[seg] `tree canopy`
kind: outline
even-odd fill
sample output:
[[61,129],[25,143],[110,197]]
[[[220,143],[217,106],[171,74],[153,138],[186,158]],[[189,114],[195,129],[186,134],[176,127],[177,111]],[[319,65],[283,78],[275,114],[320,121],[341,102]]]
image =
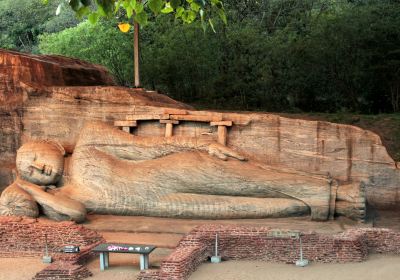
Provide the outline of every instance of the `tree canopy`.
[[37,52],[38,35],[44,33],[58,32],[68,27],[76,25],[78,21],[75,17],[73,12],[69,10],[59,16],[54,15],[57,7],[57,3],[50,3],[49,5],[45,6],[41,4],[41,0],[0,0],[0,45],[2,48],[15,49],[27,52]]
[[[173,13],[175,18],[187,23],[193,22],[196,18],[200,18],[202,25],[205,29],[208,23],[214,29],[213,19],[217,16],[226,24],[226,18],[222,1],[218,0],[137,0],[65,0],[60,3],[57,9],[57,14],[61,10],[63,6],[67,5],[75,11],[79,17],[87,16],[90,22],[95,23],[101,17],[109,18],[121,12],[128,20],[132,18],[139,24],[144,25],[148,24],[148,19],[161,14],[168,14]],[[52,1],[50,0],[43,0],[44,4]]]
[[[226,26],[222,20],[213,21],[215,32],[210,28],[203,32],[201,19],[190,24],[182,24],[182,19],[176,17],[176,11],[155,16],[148,6],[144,6],[149,19],[141,34],[142,83],[144,87],[161,91],[179,100],[209,108],[304,112],[331,112],[388,113],[400,111],[400,10],[400,0],[224,0],[223,8],[228,22]],[[84,20],[78,26],[70,9],[65,9],[57,18],[55,15],[59,2],[51,2],[39,13],[25,21],[17,22],[15,18],[28,17],[28,11],[35,9],[29,2],[37,2],[42,0],[20,0],[23,5],[16,5],[14,0],[0,1],[0,47],[51,54],[66,55],[105,65],[116,77],[121,85],[130,85],[133,75],[132,34],[119,32],[117,25],[127,19],[124,10],[120,10],[109,20],[99,19],[94,25]],[[34,35],[29,48],[24,37]]]

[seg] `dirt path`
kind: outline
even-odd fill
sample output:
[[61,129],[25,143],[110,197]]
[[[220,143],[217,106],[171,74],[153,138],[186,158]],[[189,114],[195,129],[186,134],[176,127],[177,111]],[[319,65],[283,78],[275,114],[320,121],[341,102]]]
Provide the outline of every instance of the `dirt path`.
[[312,263],[308,266],[303,268],[294,265],[269,263],[257,261],[229,261],[218,264],[204,264],[196,271],[192,275],[189,279],[192,280],[288,280],[318,280],[322,279],[333,280],[353,280],[357,279],[368,280],[375,280],[379,279],[390,280],[398,280],[400,276],[400,256],[376,255],[371,255],[367,261],[362,263],[332,264],[322,264]]
[[24,280],[31,279],[35,276],[37,272],[45,268],[47,265],[42,263],[40,258],[0,258],[0,280]]

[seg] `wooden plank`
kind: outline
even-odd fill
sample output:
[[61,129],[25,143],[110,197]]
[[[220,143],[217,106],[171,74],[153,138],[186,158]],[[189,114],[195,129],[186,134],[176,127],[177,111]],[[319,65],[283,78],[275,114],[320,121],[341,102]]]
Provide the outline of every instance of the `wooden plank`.
[[179,121],[178,120],[174,120],[166,119],[165,120],[161,119],[160,122],[162,124],[179,124]]
[[225,126],[218,126],[218,143],[220,143],[222,145],[226,146],[227,142],[227,127]]
[[188,121],[207,122],[214,122],[221,121],[221,117],[209,115],[170,115],[170,119],[175,120]]
[[131,121],[114,121],[114,126],[121,127],[135,127],[137,126],[137,122],[135,121],[129,120]]
[[172,137],[173,133],[173,125],[172,123],[168,123],[166,124],[165,137]]
[[232,121],[219,121],[215,122],[211,122],[210,125],[211,126],[232,126],[233,122],[232,124]]
[[168,108],[164,110],[164,114],[169,114],[180,115],[184,115],[188,114],[186,110],[180,109]]
[[126,118],[126,120],[132,121],[131,120],[137,121],[140,120],[159,120],[161,116],[158,114],[148,114],[144,115],[127,115]]

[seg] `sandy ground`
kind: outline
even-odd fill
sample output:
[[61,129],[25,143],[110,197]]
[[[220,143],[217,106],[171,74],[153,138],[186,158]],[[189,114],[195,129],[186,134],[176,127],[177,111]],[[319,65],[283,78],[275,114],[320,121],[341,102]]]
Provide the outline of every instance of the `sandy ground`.
[[[268,263],[259,261],[228,261],[217,264],[211,264],[209,263],[201,265],[198,270],[193,273],[189,280],[273,280],[277,279],[282,280],[318,280],[322,279],[331,280],[352,280],[356,279],[371,280],[383,279],[386,280],[398,280],[400,273],[400,256],[384,255],[371,255],[366,262],[360,263],[334,264],[324,264],[312,263],[308,266],[303,268],[297,267],[293,265]],[[93,277],[87,279],[100,280],[127,280],[135,279],[139,272],[137,258],[123,254],[112,254],[110,257],[110,268],[102,272],[99,268],[99,260],[95,259],[88,264],[88,268],[92,271]],[[20,258],[2,258],[0,264],[0,280],[24,280],[31,279],[35,274],[47,265],[42,264],[40,259]],[[155,252],[151,261],[151,265],[158,266],[161,259],[170,252],[162,251]]]
[[[110,254],[109,267],[106,271],[100,271],[99,262],[98,257],[92,260],[86,265],[93,274],[93,277],[87,279],[100,280],[109,280],[113,279],[120,280],[128,280],[136,279],[136,277],[139,273],[139,255],[121,254],[113,253],[115,254]],[[0,280],[26,280],[31,279],[38,272],[45,268],[48,265],[42,263],[40,258],[0,258]],[[173,251],[170,249],[158,248],[150,256],[150,266],[153,268],[158,268],[162,260]]]
[[308,266],[303,268],[293,265],[268,263],[257,261],[229,261],[218,264],[207,263],[200,266],[198,270],[193,273],[189,280],[277,280],[318,280],[322,279],[331,280],[353,280],[357,279],[368,280],[375,280],[379,279],[390,280],[396,280],[400,279],[400,256],[370,255],[369,259],[365,262],[361,263],[333,264],[322,264],[312,263]]
[[0,280],[24,280],[31,279],[39,271],[45,268],[48,265],[42,263],[40,258],[34,258],[36,259],[28,258],[0,258]]
[[[98,259],[92,260],[88,265],[89,270],[93,273],[93,277],[87,279],[90,280],[109,280],[113,279],[120,280],[130,280],[135,279],[139,273],[139,255],[123,254],[110,254],[109,264],[109,268],[104,271],[100,271]],[[153,268],[158,268],[162,260],[172,252],[172,249],[167,249],[159,248],[154,251],[150,256],[150,266]]]

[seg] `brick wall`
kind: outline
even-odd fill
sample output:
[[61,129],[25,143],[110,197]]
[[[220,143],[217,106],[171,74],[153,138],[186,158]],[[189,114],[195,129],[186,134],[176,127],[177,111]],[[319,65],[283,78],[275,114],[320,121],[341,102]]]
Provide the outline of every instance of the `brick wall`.
[[400,233],[389,229],[383,228],[367,228],[363,229],[349,230],[348,233],[351,234],[355,234],[360,233],[364,235],[366,239],[368,249],[370,252],[381,253],[387,253],[400,254]]
[[[172,280],[185,279],[213,254],[216,233],[219,237],[219,255],[226,260],[232,259],[239,260],[261,260],[277,262],[292,263],[299,259],[299,240],[288,237],[274,237],[272,233],[277,231],[266,227],[250,227],[223,225],[204,225],[194,229],[181,240],[176,250],[163,261],[159,270],[148,270],[140,272],[138,279],[143,280],[155,280],[168,279]],[[90,275],[86,268],[81,265],[86,259],[92,256],[91,249],[98,244],[104,242],[103,237],[96,232],[71,222],[56,222],[17,217],[0,217],[0,257],[40,257],[44,255],[45,235],[47,235],[49,253],[56,262],[36,275],[36,279],[82,279]],[[357,262],[365,260],[369,252],[400,254],[400,233],[388,229],[372,228],[353,229],[336,235],[319,234],[312,232],[305,232],[301,233],[304,257],[314,262]],[[65,245],[78,245],[82,251],[78,254],[68,254],[59,252]]]
[[[37,273],[33,279],[62,280],[77,280],[84,279],[92,275],[91,273],[84,265],[87,259],[91,258],[94,254],[91,249],[98,244],[105,242],[104,238],[96,232],[86,228],[73,222],[62,222],[46,221],[28,218],[16,217],[0,217],[0,257],[40,257],[44,256],[45,240],[47,234],[48,251],[54,262],[43,270]],[[80,247],[80,253],[65,253],[59,252],[67,245],[75,245]]]
[[88,270],[86,266],[79,264],[71,262],[60,261],[56,261],[41,271],[36,274],[33,278],[33,280],[80,280],[92,276],[92,273]]
[[[145,272],[141,272],[138,279],[142,280],[153,279],[187,279],[196,268],[209,257],[213,255],[215,236],[218,232],[219,240],[219,255],[226,260],[232,259],[239,260],[262,260],[273,262],[293,263],[300,258],[299,253],[299,239],[287,237],[272,237],[275,230],[265,227],[243,227],[224,225],[204,225],[196,228],[183,238],[176,249],[167,259],[163,261],[158,272],[152,269],[150,278]],[[364,229],[349,230],[343,233],[333,235],[323,234],[318,234],[314,232],[301,232],[301,237],[303,245],[303,254],[306,259],[317,262],[359,262],[366,259],[369,251],[384,253],[395,253],[400,254],[400,233],[387,229],[368,228]]]
[[[35,257],[44,255],[45,245],[45,235],[47,235],[47,241],[49,254],[54,260],[77,261],[82,261],[91,256],[91,249],[98,244],[104,241],[103,237],[96,232],[86,228],[73,222],[67,222],[41,221],[34,219],[18,217],[0,217],[0,257]],[[81,253],[77,254],[71,254],[59,252],[67,245],[75,245],[80,246]]]

